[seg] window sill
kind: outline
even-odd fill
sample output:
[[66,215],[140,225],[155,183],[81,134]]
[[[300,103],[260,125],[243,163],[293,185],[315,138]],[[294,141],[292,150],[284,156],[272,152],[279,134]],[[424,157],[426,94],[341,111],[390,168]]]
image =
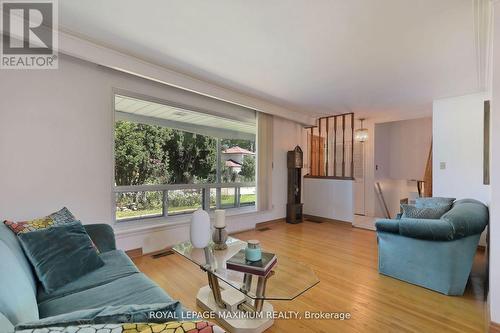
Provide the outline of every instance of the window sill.
[[[115,222],[113,228],[115,232],[115,235],[120,236],[145,232],[149,232],[156,229],[160,230],[174,228],[190,224],[191,218],[191,214],[185,214],[176,216],[147,218],[130,221]],[[246,214],[252,214],[257,212],[256,206],[249,206],[238,208],[226,209],[226,217],[243,215]],[[210,211],[209,214],[212,222],[215,215],[214,211]]]

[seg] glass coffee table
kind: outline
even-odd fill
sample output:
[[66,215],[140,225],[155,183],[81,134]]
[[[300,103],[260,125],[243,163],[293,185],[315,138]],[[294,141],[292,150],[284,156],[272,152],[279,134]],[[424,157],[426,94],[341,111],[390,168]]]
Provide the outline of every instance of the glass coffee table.
[[246,247],[247,243],[238,239],[229,237],[226,243],[228,248],[224,250],[215,250],[213,242],[205,249],[194,248],[188,240],[173,247],[174,251],[198,266],[207,273],[208,285],[201,288],[197,296],[197,305],[207,311],[213,311],[231,333],[252,333],[261,332],[270,327],[273,323],[274,314],[272,305],[267,300],[280,300],[289,301],[294,299],[317,284],[319,280],[311,268],[290,258],[283,256],[277,256],[277,263],[266,277],[231,270],[226,268],[226,261],[241,250]]

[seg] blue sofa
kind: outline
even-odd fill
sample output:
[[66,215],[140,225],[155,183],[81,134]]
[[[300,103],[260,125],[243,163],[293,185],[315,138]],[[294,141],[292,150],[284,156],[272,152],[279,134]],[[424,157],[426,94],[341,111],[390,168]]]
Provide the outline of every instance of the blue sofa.
[[101,253],[101,257],[106,265],[80,278],[49,294],[45,293],[38,282],[15,234],[0,222],[0,332],[11,332],[16,325],[80,310],[97,308],[110,305],[115,305],[167,303],[172,301],[171,297],[152,281],[139,271],[135,265],[123,251],[116,249],[113,231],[109,225],[104,224],[86,225],[86,230]]
[[410,218],[380,219],[376,221],[376,225],[378,241],[379,273],[386,275],[448,295],[463,295],[471,270],[481,233],[488,224],[488,208],[479,201],[471,199],[463,199],[454,202],[452,208],[439,219],[414,219]]

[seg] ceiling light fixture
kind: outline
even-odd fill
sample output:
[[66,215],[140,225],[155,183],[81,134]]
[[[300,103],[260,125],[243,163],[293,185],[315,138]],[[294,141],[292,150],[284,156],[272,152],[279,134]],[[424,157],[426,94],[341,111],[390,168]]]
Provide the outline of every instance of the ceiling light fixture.
[[363,118],[358,119],[360,120],[361,124],[359,129],[355,130],[355,140],[359,142],[364,142],[368,140],[368,129],[363,127],[363,122],[365,119]]

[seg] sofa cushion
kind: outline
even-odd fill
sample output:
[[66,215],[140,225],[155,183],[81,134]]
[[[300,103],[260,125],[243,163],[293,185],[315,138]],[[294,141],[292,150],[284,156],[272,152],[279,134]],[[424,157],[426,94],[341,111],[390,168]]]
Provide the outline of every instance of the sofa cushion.
[[93,246],[90,238],[81,223],[77,221],[35,231],[25,232],[18,234],[19,239],[28,258],[33,266],[37,276],[46,291],[49,293],[77,279],[86,274],[95,270],[104,265],[104,263],[100,258]]
[[113,228],[108,224],[85,224],[84,226],[88,234],[97,248],[99,252],[103,253],[112,250],[116,250],[116,243]]
[[452,207],[448,205],[438,205],[434,207],[417,208],[416,206],[412,205],[404,204],[400,204],[403,211],[401,218],[408,218],[431,219],[438,219]]
[[139,272],[137,268],[127,255],[122,250],[115,250],[103,253],[99,256],[103,260],[104,265],[96,270],[85,275],[74,281],[67,284],[51,293],[47,293],[43,288],[39,288],[38,295],[38,302],[42,302],[82,291],[83,290],[106,284],[122,277],[137,273]]
[[4,241],[0,241],[0,251],[1,255],[0,266],[0,298],[0,312],[14,325],[22,322],[38,320],[39,317],[35,292],[32,287],[31,277],[26,273],[24,268],[18,259],[18,256],[14,254],[10,248],[6,245]]
[[415,206],[418,208],[432,208],[440,206],[448,206],[451,208],[452,205],[455,200],[455,198],[435,197],[425,197],[423,198],[417,198],[416,201]]
[[9,248],[11,252],[0,252],[0,261],[3,261],[5,256],[10,255],[14,256],[16,260],[21,267],[24,274],[30,282],[30,286],[34,293],[36,293],[37,285],[37,281],[35,276],[31,265],[25,255],[21,245],[18,238],[7,226],[0,222],[0,240]]
[[41,319],[42,318],[85,309],[97,308],[110,305],[144,304],[159,303],[166,303],[172,300],[161,288],[141,273],[134,274],[120,278],[109,283],[61,297],[44,301],[38,304]]

